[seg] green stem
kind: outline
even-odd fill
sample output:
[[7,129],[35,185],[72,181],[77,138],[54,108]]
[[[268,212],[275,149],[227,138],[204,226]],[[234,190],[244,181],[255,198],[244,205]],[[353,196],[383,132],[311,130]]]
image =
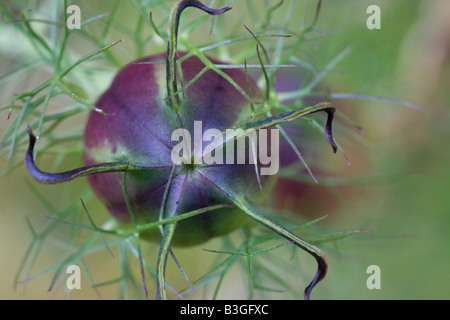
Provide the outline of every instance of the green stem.
[[[175,230],[176,226],[176,222],[166,224],[164,227],[163,232],[163,238],[161,243],[160,250],[158,256],[156,276],[157,286],[157,293],[156,300],[166,300],[165,285],[165,272],[168,255],[172,252],[170,246]],[[182,199],[184,195],[185,188],[187,184],[189,173],[186,173],[184,180],[178,194],[175,207],[171,209],[171,212],[164,214],[162,215],[168,218],[177,216],[178,206]],[[168,183],[168,189],[171,188],[171,180]],[[163,202],[163,211],[165,205]]]
[[167,260],[168,255],[170,251],[170,246],[176,227],[176,223],[169,223],[164,228],[164,234],[163,239],[161,243],[160,250],[158,255],[157,270],[157,274],[156,278],[157,282],[157,293],[156,300],[166,300],[165,281],[165,272]]
[[179,112],[181,106],[181,102],[177,92],[177,56],[178,32],[181,14],[188,7],[195,7],[211,15],[219,15],[231,9],[229,6],[221,9],[212,9],[206,6],[199,1],[195,0],[181,0],[176,3],[171,10],[169,23],[167,52],[166,63],[166,74],[167,88],[169,99],[169,104],[173,110],[177,113]]
[[266,227],[272,230],[277,233],[281,236],[291,241],[298,247],[312,255],[315,259],[317,263],[317,270],[316,275],[304,291],[304,296],[306,300],[309,300],[312,289],[324,278],[327,272],[327,264],[323,255],[321,251],[316,247],[312,245],[300,238],[298,236],[277,223],[262,215],[260,213],[250,206],[250,204],[245,201],[241,201],[236,199],[232,199],[238,207],[242,210],[249,216]]
[[250,203],[244,199],[242,199],[237,195],[223,188],[199,172],[197,171],[199,176],[223,193],[240,209],[251,218],[285,238],[301,249],[305,251],[314,257],[317,263],[317,270],[313,279],[304,291],[304,296],[306,300],[309,300],[312,289],[326,276],[327,270],[328,267],[324,256],[320,250],[302,239],[295,234],[279,224],[266,217],[252,207]]
[[94,174],[113,172],[122,172],[133,169],[144,170],[160,169],[162,167],[150,167],[140,166],[126,162],[120,162],[104,163],[87,166],[64,172],[56,173],[49,173],[41,171],[36,165],[34,159],[33,154],[36,141],[36,138],[31,129],[28,125],[29,143],[29,147],[26,154],[25,161],[25,165],[30,175],[37,181],[44,184],[53,184],[65,182],[72,180],[76,178]]
[[324,103],[318,103],[317,105],[303,108],[288,112],[282,113],[259,120],[251,122],[247,122],[235,128],[235,135],[226,135],[225,131],[223,135],[228,137],[221,142],[218,142],[211,151],[203,154],[203,158],[209,157],[213,149],[216,151],[224,147],[233,139],[240,139],[246,136],[251,132],[272,127],[277,126],[286,122],[295,120],[299,118],[319,112],[327,112],[327,118],[324,130],[325,137],[331,146],[335,154],[338,150],[338,146],[333,138],[332,127],[335,110],[336,109],[326,102]]

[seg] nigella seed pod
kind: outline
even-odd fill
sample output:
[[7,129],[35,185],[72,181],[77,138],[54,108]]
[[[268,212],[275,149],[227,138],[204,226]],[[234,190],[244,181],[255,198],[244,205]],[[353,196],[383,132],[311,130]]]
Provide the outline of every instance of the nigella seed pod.
[[[265,111],[258,113],[258,101],[262,100],[262,94],[256,83],[244,71],[236,69],[207,70],[207,64],[226,64],[209,57],[177,52],[177,33],[181,12],[188,7],[195,7],[213,15],[224,13],[231,8],[211,9],[196,0],[181,0],[175,5],[171,13],[167,53],[143,58],[129,64],[118,73],[110,87],[99,99],[95,105],[105,113],[91,112],[86,125],[84,137],[84,167],[63,173],[44,173],[36,167],[33,157],[35,138],[29,127],[30,143],[25,162],[31,176],[41,183],[58,183],[85,176],[96,195],[105,205],[113,217],[125,228],[135,228],[141,238],[161,242],[157,265],[157,298],[165,299],[164,280],[165,264],[170,247],[194,245],[235,230],[251,218],[285,238],[314,257],[317,263],[316,275],[305,290],[304,295],[307,300],[314,286],[326,276],[327,265],[320,250],[257,211],[253,206],[267,198],[275,183],[276,175],[260,175],[258,170],[266,164],[257,156],[265,146],[267,155],[279,151],[272,148],[276,135],[271,134],[279,124],[320,111],[326,112],[328,117],[325,127],[325,137],[336,152],[331,130],[334,108],[325,103],[272,116]],[[252,133],[267,130],[263,145],[256,146]],[[174,148],[181,145],[183,160],[174,163]],[[211,164],[199,161],[199,157],[214,155],[217,162]],[[161,221],[160,228],[142,229],[136,227]],[[215,148],[207,152],[202,147],[206,136],[207,146],[214,138]],[[240,139],[248,140],[245,149],[236,148],[234,143]],[[230,129],[241,130],[229,139],[223,133]],[[199,212],[203,212],[182,220],[175,219],[186,213]],[[239,150],[244,152],[244,163],[239,165]],[[194,144],[194,152],[186,150]],[[184,85],[178,90],[180,80]],[[226,160],[234,160],[231,165]]]
[[[170,155],[176,142],[171,141],[171,134],[179,128],[173,113],[167,106],[165,83],[160,81],[160,76],[164,74],[165,66],[160,64],[148,64],[148,62],[165,60],[163,55],[142,59],[130,64],[120,71],[109,88],[98,101],[96,106],[104,111],[106,115],[95,112],[90,114],[85,131],[85,146],[84,159],[87,166],[107,162],[125,162],[145,164],[146,168],[141,170],[130,170],[127,174],[127,196],[138,221],[144,223],[158,220],[166,188],[174,165]],[[174,215],[220,204],[232,204],[226,197],[206,183],[206,179],[212,181],[226,189],[232,189],[253,202],[264,198],[264,193],[270,190],[270,184],[264,184],[264,192],[259,188],[253,165],[195,165],[183,164],[176,167],[171,180],[171,186],[167,196],[165,211]],[[202,122],[202,136],[209,129],[217,129],[223,132],[228,128],[232,128],[251,114],[249,102],[226,80],[210,69],[183,92],[183,97],[179,118],[187,131],[194,133],[194,122]],[[184,220],[179,222],[172,241],[173,245],[192,245],[229,232],[242,225],[246,217],[233,207],[221,209]],[[131,219],[122,190],[122,172],[88,176],[88,181],[97,195],[107,207],[113,216],[123,223],[130,223]],[[197,57],[192,57],[180,63],[185,83],[189,83],[205,66]],[[231,69],[224,72],[244,89],[246,88],[246,78],[243,71]],[[160,240],[159,230],[152,230],[142,236]],[[259,90],[255,82],[250,80],[254,98],[261,96]],[[222,63],[211,59],[212,63]]]

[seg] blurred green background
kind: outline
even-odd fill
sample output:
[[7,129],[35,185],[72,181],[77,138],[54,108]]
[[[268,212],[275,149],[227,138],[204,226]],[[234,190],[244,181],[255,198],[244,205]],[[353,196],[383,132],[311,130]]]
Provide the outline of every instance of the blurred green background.
[[[328,251],[329,274],[312,295],[316,299],[450,299],[450,237],[448,231],[450,227],[450,62],[450,0],[324,0],[316,27],[324,34],[304,47],[304,54],[311,64],[321,69],[347,45],[354,48],[321,82],[332,93],[356,93],[406,101],[424,108],[423,112],[390,102],[359,99],[339,100],[335,103],[350,118],[363,128],[361,135],[374,147],[369,147],[352,138],[346,139],[341,143],[352,165],[348,167],[343,157],[336,156],[326,160],[328,172],[340,177],[362,178],[363,182],[342,191],[344,202],[328,201],[329,192],[318,187],[308,193],[311,197],[305,211],[316,211],[315,217],[334,212],[323,226],[334,230],[371,229],[371,233],[335,242],[342,256]],[[70,191],[64,191],[62,186],[39,186],[31,182],[22,166],[0,179],[0,299],[35,299],[64,297],[61,293],[46,293],[51,275],[44,275],[14,289],[14,278],[31,237],[26,220],[27,216],[36,228],[41,228],[45,208],[30,190],[29,183],[38,188],[50,203],[62,205]],[[30,70],[0,80],[0,107],[7,107],[15,94],[29,90],[49,76],[43,71]],[[6,74],[17,57],[26,56],[24,47],[18,46],[3,13],[0,28],[0,74]],[[117,263],[104,251],[90,259],[89,264],[95,266],[92,274],[105,279],[117,269]],[[242,23],[252,27],[252,16],[244,0],[234,1],[230,25],[237,26],[240,34],[246,33]],[[381,30],[369,30],[366,26],[368,5],[378,5],[381,9]],[[306,9],[312,16],[317,1],[299,1],[289,27],[295,29]],[[381,270],[381,290],[368,290],[366,268],[377,264]],[[108,11],[113,2],[99,0],[92,4],[87,1],[70,1],[83,9],[92,5],[97,13]],[[135,51],[128,50],[125,42],[115,50],[124,63],[136,58]],[[43,269],[58,258],[49,244],[40,257]],[[198,249],[181,249],[181,260],[198,264]],[[115,19],[125,25],[133,21],[133,6],[119,12]],[[87,288],[71,294],[71,298],[97,298],[95,291]],[[67,128],[78,128],[85,122],[82,114],[68,121]],[[0,115],[0,135],[10,124],[5,109]],[[92,90],[99,93],[109,85],[107,81],[94,84]],[[145,49],[145,54],[157,53],[164,49],[163,45]],[[252,0],[255,10],[262,10],[265,2],[261,0]],[[106,43],[122,38],[120,30],[109,36]],[[7,152],[2,152],[0,166],[6,168],[8,161]],[[78,182],[67,188],[84,189],[84,182]],[[221,298],[235,298],[235,292],[231,290]],[[114,298],[114,293],[102,292],[102,298]],[[236,280],[235,291],[246,282]],[[215,0],[214,5],[220,6],[229,2]],[[275,16],[284,17],[283,8]],[[327,193],[326,198],[316,192]],[[160,23],[164,20],[154,17]]]

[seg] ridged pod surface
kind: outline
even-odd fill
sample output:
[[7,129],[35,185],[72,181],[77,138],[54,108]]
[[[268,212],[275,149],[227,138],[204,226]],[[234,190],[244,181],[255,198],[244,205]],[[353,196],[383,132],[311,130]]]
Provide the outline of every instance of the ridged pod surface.
[[[171,141],[172,132],[180,127],[172,110],[167,107],[167,97],[164,79],[165,64],[149,64],[148,62],[164,61],[165,55],[143,58],[124,67],[117,75],[109,88],[99,99],[95,105],[106,113],[91,112],[86,126],[84,139],[85,147],[84,159],[87,166],[96,163],[130,161],[134,163],[141,163],[150,169],[130,170],[127,175],[127,191],[132,210],[139,222],[144,223],[158,220],[166,189],[170,179],[173,165],[171,152],[177,142]],[[263,199],[273,184],[271,180],[263,184],[263,192],[259,186],[254,165],[250,164],[199,165],[192,166],[186,165],[177,166],[173,173],[165,204],[165,212],[175,215],[220,204],[231,204],[230,200],[211,186],[208,180],[253,202]],[[223,77],[210,69],[183,91],[182,105],[179,114],[183,127],[193,134],[195,121],[202,121],[202,134],[209,129],[217,129],[221,131],[234,127],[249,116],[251,112],[249,101]],[[172,242],[177,245],[192,245],[229,232],[242,225],[246,218],[237,208],[223,208],[181,221],[178,225]],[[123,223],[130,223],[131,219],[124,196],[122,185],[123,173],[107,173],[88,176],[89,183],[97,195],[116,219]],[[197,75],[205,66],[197,57],[190,57],[181,63],[183,79],[186,84]],[[223,71],[244,90],[247,90],[246,75],[242,70],[228,69]],[[252,94],[255,99],[260,97],[260,91],[254,81],[250,79]],[[160,239],[158,230],[143,235],[151,238]],[[210,59],[213,63],[220,64],[224,63]]]

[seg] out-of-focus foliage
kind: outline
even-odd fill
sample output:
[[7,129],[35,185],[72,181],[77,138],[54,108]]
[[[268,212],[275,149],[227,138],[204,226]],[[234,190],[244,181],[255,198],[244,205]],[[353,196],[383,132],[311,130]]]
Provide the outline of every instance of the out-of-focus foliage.
[[[337,93],[335,105],[361,129],[358,135],[344,133],[356,131],[346,122],[341,123],[341,141],[351,166],[342,157],[322,158],[321,167],[328,175],[300,199],[302,217],[315,218],[333,212],[331,216],[321,222],[321,227],[339,230],[371,229],[372,233],[331,243],[326,250],[330,269],[327,277],[315,293],[315,298],[330,299],[449,299],[450,293],[448,288],[450,207],[448,192],[450,185],[449,148],[450,128],[450,23],[445,13],[450,11],[448,0],[363,0],[324,0],[315,32],[298,49],[305,69],[319,72],[332,65],[320,84],[324,92]],[[84,30],[95,35],[95,41],[89,42],[89,36],[74,37],[67,45],[72,55],[62,62],[74,61],[124,38],[124,42],[104,52],[72,73],[68,88],[81,102],[64,95],[53,98],[48,107],[52,113],[60,106],[72,106],[73,115],[64,122],[64,137],[56,133],[42,140],[42,158],[51,159],[55,169],[72,168],[80,159],[82,126],[89,106],[108,85],[117,68],[140,56],[165,51],[163,41],[152,40],[150,27],[137,18],[138,10],[163,1],[136,1],[114,8],[121,1],[71,1],[81,7],[84,19],[93,18]],[[51,213],[77,210],[86,218],[80,205],[74,209],[66,204],[74,203],[73,194],[89,197],[83,180],[69,185],[38,188],[30,180],[20,163],[27,139],[22,139],[10,161],[8,152],[2,152],[0,160],[0,255],[0,298],[12,299],[23,298],[62,297],[64,292],[46,293],[51,280],[51,273],[14,285],[15,278],[32,235],[44,231]],[[5,1],[0,8],[0,108],[0,133],[2,137],[20,111],[20,103],[7,121],[8,109],[15,95],[32,90],[52,77],[54,69],[35,58],[40,39],[30,34],[23,22],[17,22],[26,32],[18,33],[8,21],[21,18],[19,9],[29,7],[42,20],[57,20],[55,6],[61,6],[62,1]],[[98,292],[89,288],[91,277],[96,284],[112,279],[119,272],[137,272],[137,260],[127,256],[134,271],[123,270],[124,266],[112,258],[103,245],[91,248],[100,252],[86,260],[82,290],[72,292],[70,298],[115,297],[118,288],[100,287]],[[265,19],[263,3],[275,7],[280,1],[238,0],[231,2],[233,13],[227,19],[227,28],[213,28],[213,34],[206,39],[204,30],[195,30],[192,35],[195,45],[211,43],[215,31],[237,36],[248,34],[243,25],[254,28]],[[81,230],[68,226],[33,248],[44,248],[34,271],[46,269],[72,249],[63,238],[80,236]],[[214,262],[214,254],[194,248],[179,250],[177,256],[193,281],[203,274],[194,270]],[[285,33],[298,30],[301,24],[313,17],[316,1],[297,1]],[[58,56],[56,31],[43,22],[35,21],[31,24],[38,33],[47,30],[49,51],[39,53],[53,62]],[[246,292],[248,284],[243,267],[230,270],[238,275],[218,298],[234,298],[237,292]],[[381,30],[370,30],[366,27],[367,7],[375,4],[381,8]],[[366,268],[377,264],[381,269],[381,290],[368,290]],[[291,2],[285,1],[269,18],[283,24]],[[95,200],[90,202],[89,211],[98,222],[106,217],[104,209]],[[403,100],[424,108],[423,113],[388,100],[380,101],[372,97]],[[186,283],[177,267],[170,264],[167,271],[180,276],[173,283]],[[150,262],[156,258],[155,246],[142,248]],[[164,30],[168,17],[153,15],[154,22]],[[216,241],[202,246],[209,249],[217,248]],[[106,20],[115,25],[104,33]],[[63,148],[51,149],[54,142],[62,143]],[[225,50],[216,50],[217,55],[227,58]],[[193,12],[188,20],[195,21],[200,15]],[[150,40],[144,45],[132,37]],[[234,45],[231,52],[239,54],[239,45]],[[228,1],[211,1],[216,5],[228,4]],[[271,298],[285,297],[276,291]],[[113,254],[121,256],[120,246]],[[288,209],[299,207],[293,202]],[[5,9],[17,15],[12,18]]]

